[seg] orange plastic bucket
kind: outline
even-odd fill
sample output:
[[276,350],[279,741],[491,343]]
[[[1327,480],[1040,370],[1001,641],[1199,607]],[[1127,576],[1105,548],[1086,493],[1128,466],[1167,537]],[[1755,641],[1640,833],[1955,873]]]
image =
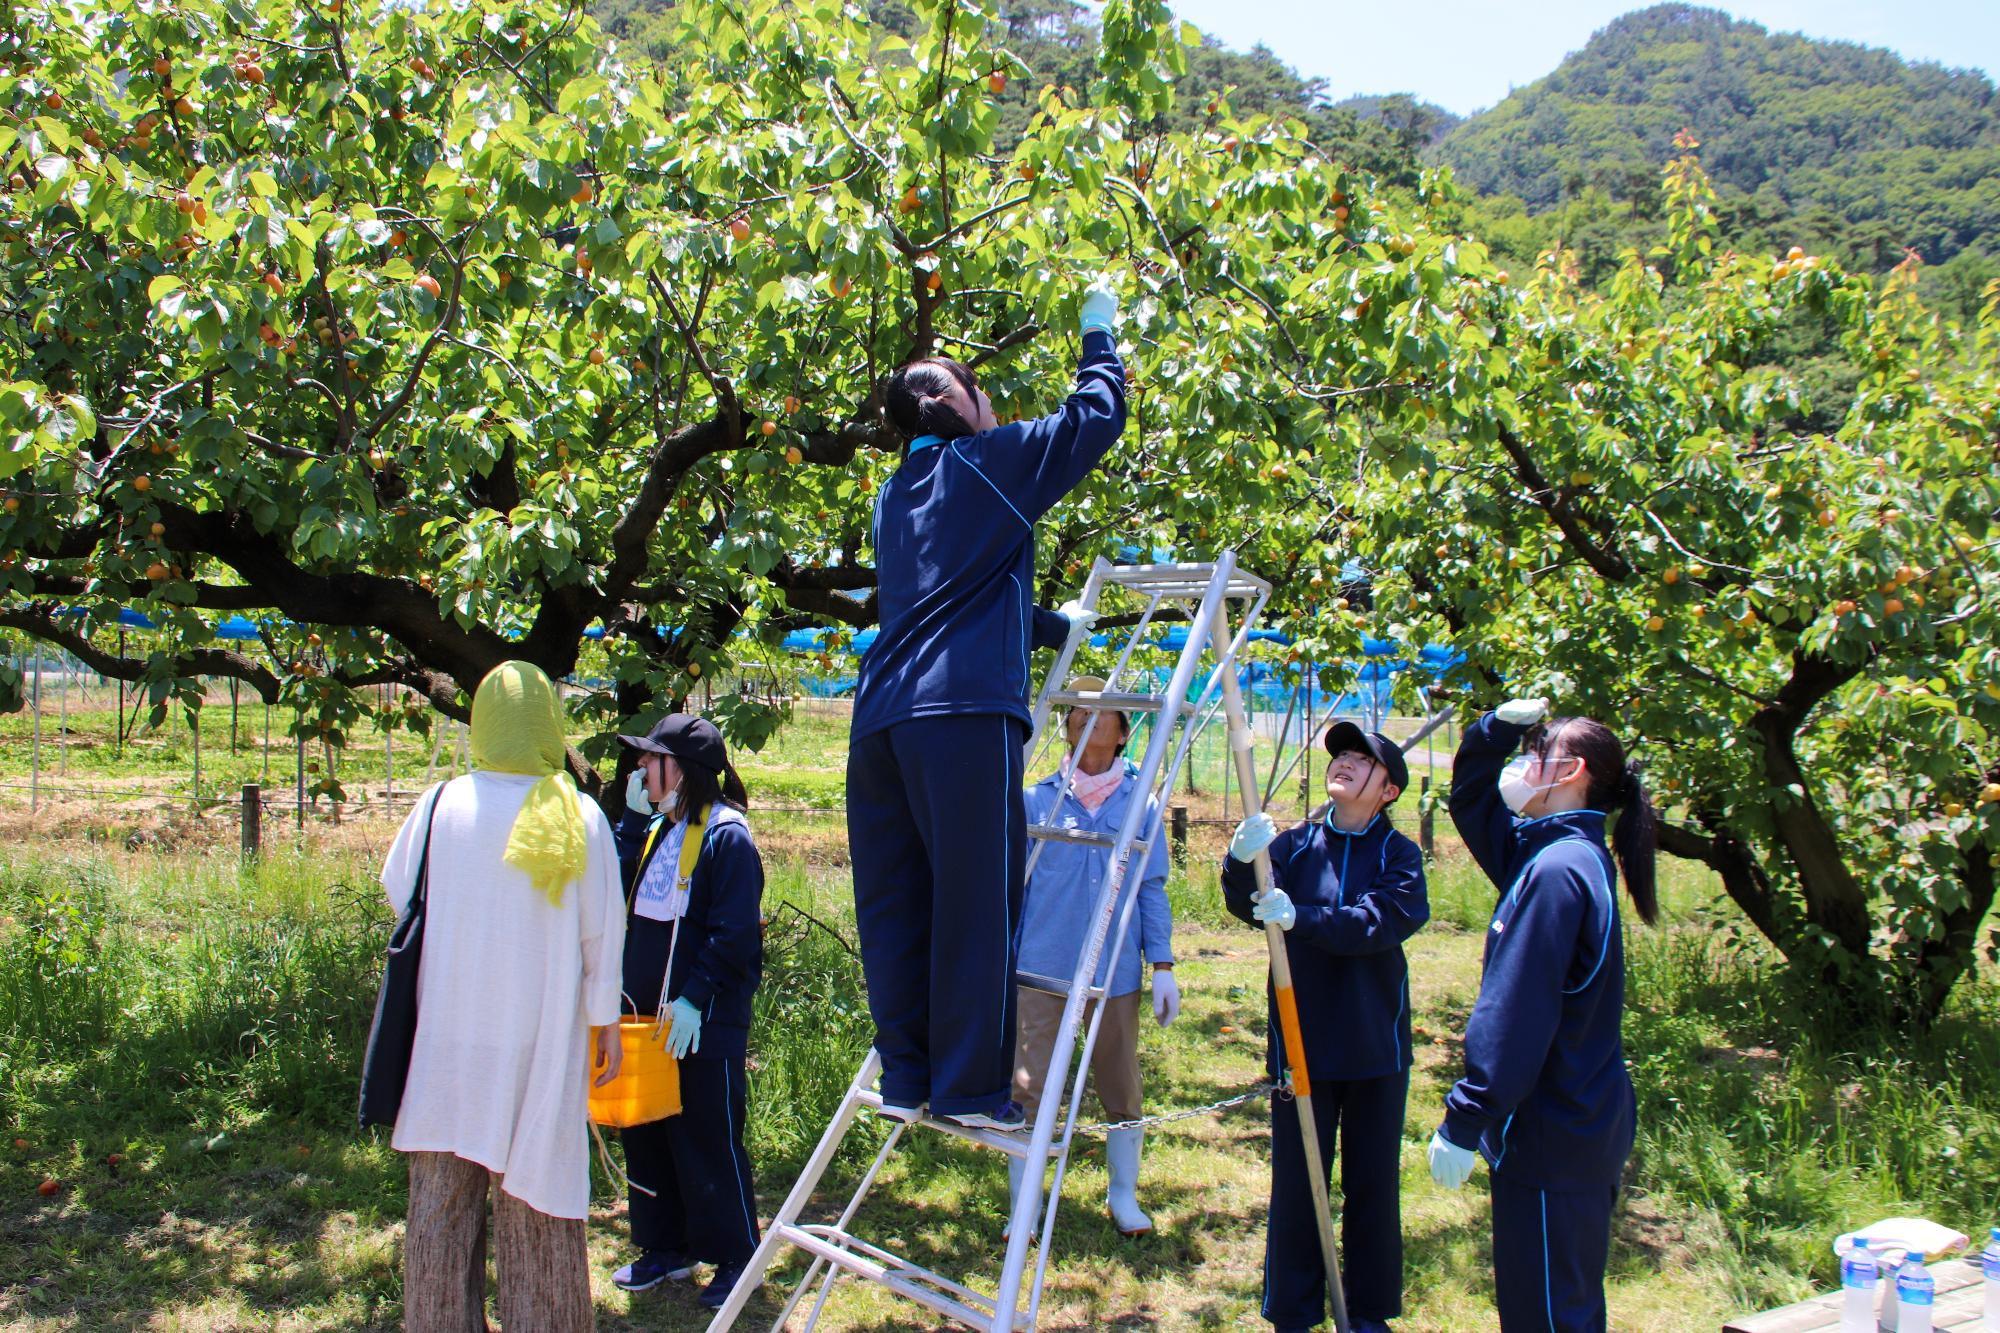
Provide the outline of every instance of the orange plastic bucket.
[[667,1031],[651,1017],[621,1019],[619,1026],[622,1062],[619,1074],[603,1087],[592,1086],[588,1093],[589,1115],[594,1124],[621,1129],[654,1122],[682,1112],[677,1060],[665,1050]]

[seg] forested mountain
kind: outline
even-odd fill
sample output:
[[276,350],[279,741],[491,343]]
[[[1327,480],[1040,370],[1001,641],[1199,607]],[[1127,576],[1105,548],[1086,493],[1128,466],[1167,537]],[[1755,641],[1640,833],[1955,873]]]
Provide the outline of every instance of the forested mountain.
[[1690,128],[1700,141],[1702,161],[1721,191],[1758,219],[1830,211],[1893,263],[1908,247],[1933,264],[2000,236],[2000,97],[1981,73],[1908,62],[1889,51],[1770,32],[1712,9],[1665,3],[1616,19],[1546,76],[1457,127],[1439,145],[1440,156],[1480,193],[1517,195],[1534,211],[1547,210],[1596,187],[1615,200],[1647,207],[1674,134]]
[[[1946,307],[1967,314],[2000,270],[2000,92],[1981,74],[1907,62],[1891,52],[1770,32],[1712,9],[1665,3],[1616,19],[1548,76],[1467,120],[1403,93],[1330,101],[1322,82],[1300,76],[1265,46],[1238,53],[1211,41],[1193,53],[1170,124],[1184,130],[1203,120],[1213,93],[1228,88],[1233,114],[1295,116],[1329,154],[1374,174],[1389,188],[1410,189],[1426,162],[1447,162],[1470,192],[1462,222],[1511,262],[1526,267],[1554,246],[1567,250],[1586,283],[1604,281],[1627,251],[1659,243],[1659,176],[1676,132],[1692,128],[1719,192],[1724,238],[1738,247],[1781,251],[1793,244],[1880,273],[1915,251],[1925,262],[1924,287]],[[1003,148],[1028,120],[1043,86],[1090,87],[1098,37],[1090,12],[1072,0],[997,0],[1013,51],[1032,71],[1003,93]],[[592,11],[621,40],[660,58],[672,53],[671,0],[593,0]],[[922,0],[867,0],[883,34],[908,34],[928,20]]]

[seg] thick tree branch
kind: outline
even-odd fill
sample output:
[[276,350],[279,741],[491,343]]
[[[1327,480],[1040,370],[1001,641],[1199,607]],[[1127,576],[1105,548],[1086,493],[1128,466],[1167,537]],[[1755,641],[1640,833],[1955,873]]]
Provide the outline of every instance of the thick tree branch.
[[598,591],[606,601],[619,601],[646,569],[648,544],[685,472],[710,454],[743,447],[744,439],[740,427],[731,433],[732,414],[721,415],[682,427],[658,442],[644,477],[629,507],[612,530],[611,556]]
[[1860,672],[1865,661],[1843,662],[1804,652],[1794,652],[1792,673],[1771,702],[1752,715],[1749,728],[1761,739],[1764,774],[1774,793],[1768,807],[1774,830],[1796,869],[1808,921],[1827,932],[1856,957],[1867,956],[1871,932],[1865,891],[1845,862],[1831,826],[1820,811],[1793,744],[1797,733],[1817,705]]
[[1499,442],[1508,454],[1524,484],[1528,487],[1536,504],[1546,512],[1569,543],[1597,574],[1611,582],[1623,582],[1632,576],[1633,571],[1629,563],[1615,551],[1600,544],[1587,529],[1586,521],[1578,514],[1565,492],[1550,483],[1534,463],[1522,441],[1509,429],[1502,425],[1498,433]]
[[[82,634],[61,625],[50,613],[24,607],[0,608],[0,627],[16,629],[62,650],[105,677],[137,682],[147,676],[149,663],[143,659],[128,658],[99,647]],[[277,702],[282,684],[271,671],[243,654],[216,648],[189,649],[173,659],[174,674],[181,677],[222,677],[239,679],[251,685],[266,704]]]

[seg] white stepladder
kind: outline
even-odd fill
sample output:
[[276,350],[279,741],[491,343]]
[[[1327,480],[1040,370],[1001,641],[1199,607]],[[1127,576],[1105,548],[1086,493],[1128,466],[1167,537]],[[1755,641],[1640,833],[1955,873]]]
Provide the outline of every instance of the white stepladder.
[[[926,1116],[908,1124],[897,1121],[837,1219],[829,1224],[805,1223],[802,1214],[862,1110],[881,1110],[879,1056],[871,1049],[819,1142],[725,1304],[709,1324],[709,1333],[730,1331],[783,1246],[811,1255],[811,1262],[770,1328],[784,1331],[809,1291],[818,1288],[801,1328],[814,1330],[839,1277],[851,1274],[969,1328],[999,1333],[1036,1328],[1063,1182],[1083,1100],[1084,1081],[1102,1018],[1104,989],[1094,978],[1113,976],[1138,895],[1117,910],[1126,876],[1142,876],[1172,786],[1187,758],[1211,698],[1224,712],[1241,790],[1256,792],[1252,739],[1237,677],[1240,654],[1272,591],[1268,583],[1237,568],[1235,554],[1225,551],[1216,562],[1119,566],[1097,559],[1079,602],[1094,612],[1106,587],[1125,589],[1142,609],[1103,691],[1075,693],[1059,688],[1071,669],[1075,639],[1060,651],[1035,702],[1028,754],[1031,759],[1053,708],[1080,706],[1153,715],[1137,782],[1158,799],[1132,802],[1116,836],[1037,825],[1028,830],[1038,844],[1024,871],[1031,874],[1043,844],[1056,840],[1105,848],[1110,853],[1077,969],[1069,980],[1019,974],[1018,983],[1066,996],[1041,1100],[1030,1130],[1003,1132],[973,1128]],[[912,1124],[997,1150],[1027,1163],[1012,1209],[998,1287],[991,1295],[930,1271],[854,1235],[850,1228],[884,1165]],[[1336,1333],[1348,1331],[1329,1208],[1281,929],[1267,927],[1293,1091],[1298,1107]],[[1123,690],[1136,648],[1164,609],[1187,617],[1189,632],[1165,690]],[[1268,856],[1260,852],[1256,867],[1260,892],[1271,885]],[[1198,697],[1194,688],[1205,658],[1209,671]],[[1030,1274],[1029,1246],[1037,1251]]]

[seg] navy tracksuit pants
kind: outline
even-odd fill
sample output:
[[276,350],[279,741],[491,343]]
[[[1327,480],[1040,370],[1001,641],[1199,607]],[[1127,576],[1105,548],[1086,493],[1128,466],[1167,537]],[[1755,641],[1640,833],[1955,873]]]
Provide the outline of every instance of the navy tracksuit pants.
[[[1322,1165],[1331,1173],[1339,1140],[1341,1255],[1343,1288],[1350,1318],[1386,1321],[1401,1315],[1404,1254],[1400,1215],[1400,1157],[1409,1079],[1408,1070],[1379,1078],[1353,1081],[1312,1081],[1312,1100]],[[1317,1225],[1295,1101],[1281,1095],[1272,1102],[1272,1184],[1266,1246],[1263,1316],[1279,1329],[1313,1328],[1325,1321],[1329,1309]]]
[[1603,1285],[1617,1188],[1570,1191],[1543,1190],[1510,1183],[1504,1172],[1491,1176],[1496,1301],[1503,1333],[1605,1333],[1608,1324]]
[[642,1250],[671,1252],[720,1266],[748,1261],[758,1242],[752,1168],[743,1140],[747,1117],[746,1067],[743,1056],[717,1058],[686,1057],[679,1062],[682,1113],[620,1131],[631,1182],[656,1192],[651,1197],[635,1188],[629,1192],[630,1227],[634,1244]]
[[1015,1049],[1015,934],[1022,910],[1026,848],[1022,750],[1028,730],[1010,716],[991,714],[913,719],[885,728],[851,744],[847,773],[848,823],[860,948],[883,1073],[879,1084],[886,1100],[911,1107],[928,1101],[934,1114],[990,1113],[1009,1097]]

